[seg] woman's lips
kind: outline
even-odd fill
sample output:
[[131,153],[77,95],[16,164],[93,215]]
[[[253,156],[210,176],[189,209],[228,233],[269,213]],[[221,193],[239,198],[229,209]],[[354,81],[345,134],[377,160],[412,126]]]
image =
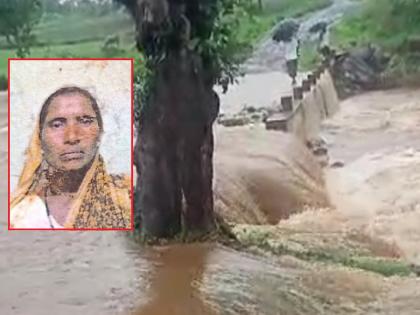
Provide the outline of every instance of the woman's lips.
[[84,152],[82,151],[74,151],[70,152],[66,152],[60,155],[61,159],[61,160],[66,161],[82,159],[84,156]]

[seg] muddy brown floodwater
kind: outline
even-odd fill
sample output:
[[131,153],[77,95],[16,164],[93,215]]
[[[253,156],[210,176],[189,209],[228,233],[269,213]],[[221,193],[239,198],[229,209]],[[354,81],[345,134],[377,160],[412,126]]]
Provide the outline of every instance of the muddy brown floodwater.
[[[2,213],[0,219],[0,314],[12,315],[71,314],[129,314],[140,315],[173,314],[273,315],[352,314],[420,314],[420,281],[414,277],[396,277],[386,278],[378,274],[334,265],[303,261],[288,255],[278,257],[247,254],[216,244],[174,245],[147,249],[139,247],[122,233],[110,232],[59,232],[7,231],[6,181],[1,181],[0,193]],[[365,94],[341,103],[342,110],[325,124],[323,134],[328,142],[332,158],[343,161],[344,167],[326,171],[330,196],[337,209],[315,209],[297,214],[279,224],[278,228],[299,234],[303,240],[338,243],[343,231],[352,230],[395,243],[407,261],[418,262],[419,252],[418,242],[420,218],[418,204],[420,146],[416,135],[420,130],[420,92],[411,90],[395,90]],[[1,158],[0,173],[6,174],[6,144],[5,112],[3,107],[0,115]],[[257,139],[277,139],[265,136],[263,131],[254,131],[255,149],[264,150],[267,145]],[[247,171],[260,163],[261,156],[255,156],[256,162],[248,156],[243,162]],[[302,189],[298,174],[287,178]],[[312,186],[317,175],[305,174]],[[301,169],[300,163],[288,163],[287,167]],[[270,173],[270,168],[258,168],[261,174]],[[249,139],[241,142],[251,152]],[[239,129],[230,136],[238,137]],[[241,146],[238,141],[235,151]],[[243,135],[249,135],[249,129]]]
[[[233,250],[216,244],[184,245],[154,248],[141,248],[131,241],[125,233],[104,232],[7,231],[7,183],[4,179],[1,183],[0,252],[0,313],[9,315],[74,314],[174,314],[277,314],[281,310],[288,310],[288,314],[306,314],[306,310],[316,310],[320,308],[310,292],[304,293],[297,280],[301,267],[279,265],[273,261]],[[5,107],[1,107],[1,162],[1,175],[7,172],[6,128],[7,114]],[[6,104],[6,96],[2,93],[0,103]],[[289,292],[289,286],[296,288]],[[277,299],[280,295],[286,299]]]

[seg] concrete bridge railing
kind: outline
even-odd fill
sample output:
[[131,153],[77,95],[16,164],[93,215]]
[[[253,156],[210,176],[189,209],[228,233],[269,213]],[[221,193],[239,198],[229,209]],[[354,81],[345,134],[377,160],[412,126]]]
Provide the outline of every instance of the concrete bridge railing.
[[282,113],[275,114],[266,119],[265,125],[267,130],[279,130],[295,134],[300,139],[303,141],[316,137],[319,133],[322,121],[336,113],[339,108],[339,101],[331,75],[328,70],[324,66],[320,66],[319,68],[308,75],[306,80],[302,80],[302,85],[298,86],[293,89],[293,95],[285,96],[281,98],[281,104],[283,109]]

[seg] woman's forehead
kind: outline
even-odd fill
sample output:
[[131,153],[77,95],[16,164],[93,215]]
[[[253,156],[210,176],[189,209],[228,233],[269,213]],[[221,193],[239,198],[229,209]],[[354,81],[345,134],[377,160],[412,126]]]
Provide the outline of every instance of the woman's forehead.
[[54,98],[49,105],[46,117],[61,116],[70,116],[77,115],[75,116],[86,115],[91,115],[95,116],[95,112],[91,103],[90,99],[85,96],[78,93],[68,94],[60,95]]

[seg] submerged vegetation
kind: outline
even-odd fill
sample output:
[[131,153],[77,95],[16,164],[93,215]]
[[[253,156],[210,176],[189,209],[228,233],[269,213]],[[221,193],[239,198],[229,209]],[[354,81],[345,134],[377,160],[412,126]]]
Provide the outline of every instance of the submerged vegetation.
[[334,233],[334,235],[329,234],[315,233],[305,236],[300,233],[282,229],[278,227],[250,226],[238,226],[233,229],[235,235],[241,243],[249,248],[258,248],[278,256],[286,255],[295,257],[301,260],[316,263],[321,263],[338,265],[373,272],[387,277],[396,275],[399,276],[407,276],[412,275],[415,271],[412,265],[396,257],[377,257],[367,246],[366,242],[357,242],[353,240],[351,235],[340,234]]

